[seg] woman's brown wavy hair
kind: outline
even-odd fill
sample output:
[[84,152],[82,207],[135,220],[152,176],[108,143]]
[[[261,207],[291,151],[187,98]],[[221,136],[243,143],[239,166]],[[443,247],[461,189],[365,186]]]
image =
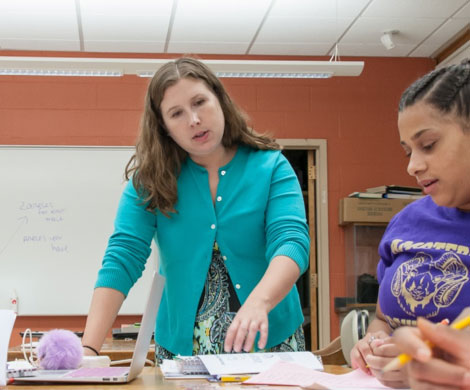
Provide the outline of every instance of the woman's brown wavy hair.
[[125,176],[128,181],[133,174],[133,184],[139,194],[147,205],[147,209],[151,211],[159,210],[168,217],[170,212],[176,212],[174,207],[177,201],[177,178],[180,172],[182,163],[187,157],[187,153],[169,137],[160,109],[162,99],[167,88],[177,83],[180,79],[189,78],[203,81],[208,88],[217,97],[223,111],[225,122],[224,134],[222,140],[222,145],[226,148],[230,148],[241,143],[256,149],[271,150],[277,150],[281,147],[270,137],[256,133],[253,129],[249,128],[243,114],[232,101],[218,78],[207,66],[198,60],[186,56],[167,63],[157,71],[150,82],[145,99],[144,110],[140,125],[140,132],[136,145],[136,151],[128,163],[125,170]]

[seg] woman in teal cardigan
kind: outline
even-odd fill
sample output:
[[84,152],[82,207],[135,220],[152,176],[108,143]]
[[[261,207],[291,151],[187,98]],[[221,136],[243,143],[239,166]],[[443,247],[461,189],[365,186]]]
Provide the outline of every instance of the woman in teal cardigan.
[[176,354],[187,355],[260,350],[269,351],[304,350],[303,318],[295,282],[308,266],[309,238],[302,193],[294,171],[273,140],[258,134],[248,127],[244,118],[228,95],[219,79],[202,62],[189,58],[181,58],[165,65],[157,71],[149,85],[136,152],[126,168],[126,176],[129,180],[121,199],[117,213],[114,232],[110,238],[96,284],[83,338],[84,352],[87,356],[100,348],[129,290],[141,275],[150,252],[151,241],[155,239],[160,255],[160,272],[166,279],[155,332],[157,359],[170,358]]

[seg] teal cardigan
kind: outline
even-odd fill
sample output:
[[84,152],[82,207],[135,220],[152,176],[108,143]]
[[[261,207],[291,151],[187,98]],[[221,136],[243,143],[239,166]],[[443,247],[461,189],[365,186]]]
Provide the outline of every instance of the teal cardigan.
[[[194,324],[199,301],[211,262],[213,243],[217,242],[241,305],[263,276],[270,262],[275,256],[286,255],[296,262],[302,274],[307,269],[309,256],[309,237],[303,198],[297,178],[289,163],[280,151],[262,151],[240,145],[234,157],[227,165],[219,168],[219,181],[215,206],[210,193],[207,170],[187,158],[183,164],[178,180],[178,200],[175,206],[177,213],[172,213],[170,218],[166,217],[158,210],[154,213],[146,211],[131,181],[126,187],[121,198],[115,221],[115,229],[109,241],[95,287],[106,287],[120,290],[125,296],[141,275],[150,252],[151,240],[155,240],[160,253],[159,272],[167,278],[156,324],[156,342],[175,354],[192,355]],[[277,345],[289,337],[304,322],[297,290],[295,285],[287,295],[269,314],[269,330],[267,348]]]

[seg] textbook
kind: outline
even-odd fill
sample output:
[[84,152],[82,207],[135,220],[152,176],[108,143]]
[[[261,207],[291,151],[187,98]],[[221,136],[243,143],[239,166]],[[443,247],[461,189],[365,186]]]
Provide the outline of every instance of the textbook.
[[[161,366],[162,372],[166,378],[182,378],[197,375],[204,375],[215,378],[226,375],[255,374],[266,370],[276,363],[282,361],[295,363],[304,367],[316,370],[323,370],[323,365],[319,357],[308,351],[301,351],[297,352],[269,352],[247,353],[220,354],[189,356],[176,356],[173,365],[164,360]],[[170,372],[172,367],[174,370],[176,366],[177,372]]]
[[382,198],[382,193],[364,192],[353,192],[348,195],[348,197],[363,198]]
[[405,186],[395,185],[383,185],[376,187],[368,188],[367,187],[366,192],[371,193],[407,193],[418,194],[422,193],[422,191],[420,187]]
[[398,193],[385,193],[384,195],[383,193],[383,198],[394,199],[420,199],[426,196],[423,194],[418,194]]

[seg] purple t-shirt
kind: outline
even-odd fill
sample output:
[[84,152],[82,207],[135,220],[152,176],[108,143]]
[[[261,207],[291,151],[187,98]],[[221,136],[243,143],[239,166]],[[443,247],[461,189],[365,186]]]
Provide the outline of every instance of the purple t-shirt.
[[464,212],[457,209],[437,206],[428,196],[410,204],[393,217],[386,230],[379,246],[380,259],[377,269],[378,279],[380,283],[379,296],[380,307],[387,321],[392,328],[404,325],[415,325],[416,317],[424,317],[433,322],[438,322],[444,319],[454,320],[465,307],[470,306],[470,287],[469,278],[470,256],[470,212]]

